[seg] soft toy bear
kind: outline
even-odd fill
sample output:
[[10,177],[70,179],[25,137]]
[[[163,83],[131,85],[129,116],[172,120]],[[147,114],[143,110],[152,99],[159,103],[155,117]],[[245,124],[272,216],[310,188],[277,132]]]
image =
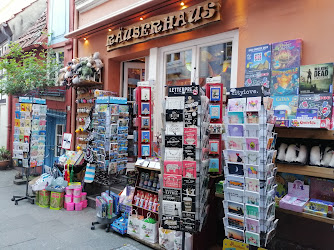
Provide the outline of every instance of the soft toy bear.
[[290,144],[287,149],[285,159],[285,161],[290,162],[295,162],[297,157],[296,154],[297,156],[296,152],[297,154],[296,149],[296,145],[294,144]]
[[320,166],[321,155],[320,150],[320,146],[314,146],[311,148],[310,155],[310,165],[315,165]]
[[308,155],[307,148],[305,145],[301,145],[299,149],[299,153],[297,158],[296,161],[297,162],[302,164],[306,164]]
[[331,147],[326,147],[323,153],[323,156],[320,163],[321,163],[321,166],[325,166],[325,167],[329,166],[330,163],[333,157],[333,149],[332,151]]
[[288,146],[287,144],[283,143],[281,143],[279,147],[278,152],[277,159],[280,161],[285,161],[286,151],[286,150]]

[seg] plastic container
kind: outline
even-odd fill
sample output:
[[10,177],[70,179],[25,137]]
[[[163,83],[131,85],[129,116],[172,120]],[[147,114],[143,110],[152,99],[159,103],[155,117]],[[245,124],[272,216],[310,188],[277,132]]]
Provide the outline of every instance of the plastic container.
[[80,203],[75,203],[75,211],[81,211],[83,207],[83,206],[82,202],[78,202]]
[[65,203],[73,202],[73,196],[71,195],[65,195]]
[[71,189],[68,187],[66,187],[65,192],[66,190],[66,195],[73,195],[73,189]]
[[76,196],[80,196],[81,194],[81,188],[77,188],[73,190],[73,195]]
[[50,196],[51,192],[50,191],[42,190],[40,191],[39,192],[39,206],[45,208],[49,207],[50,205]]
[[74,211],[74,203],[72,202],[68,203],[66,205],[66,210],[69,211]]
[[74,195],[73,198],[73,202],[76,204],[81,202],[81,195]]
[[87,193],[85,192],[81,192],[81,198],[82,202],[84,200],[86,200]]
[[61,192],[51,192],[50,205],[50,209],[55,210],[61,210],[63,208],[64,200],[64,194],[63,192],[59,193]]
[[82,205],[82,208],[86,208],[88,203],[87,200],[83,200],[81,201]]

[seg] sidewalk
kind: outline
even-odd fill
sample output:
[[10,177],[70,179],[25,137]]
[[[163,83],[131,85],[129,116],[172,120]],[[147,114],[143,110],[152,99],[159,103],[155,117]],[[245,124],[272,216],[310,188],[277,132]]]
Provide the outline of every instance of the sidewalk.
[[14,185],[13,182],[16,171],[12,170],[0,171],[0,249],[81,249],[118,249],[122,247],[122,249],[134,250],[138,249],[143,250],[150,249],[127,237],[123,237],[115,233],[106,233],[103,228],[97,225],[94,231],[90,230],[91,222],[95,220],[95,209],[87,208],[79,212],[71,212],[64,210],[56,211],[30,204],[28,201],[20,201],[16,207],[11,200],[13,195],[25,195],[25,185]]

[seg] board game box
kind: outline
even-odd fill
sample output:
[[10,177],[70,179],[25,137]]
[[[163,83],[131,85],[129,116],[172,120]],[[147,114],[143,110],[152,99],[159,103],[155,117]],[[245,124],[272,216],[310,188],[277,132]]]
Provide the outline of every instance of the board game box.
[[287,96],[273,96],[273,106],[274,110],[287,110],[287,119],[295,119],[298,106],[298,95],[289,95]]
[[333,74],[333,63],[326,63],[322,64],[304,65],[300,66],[300,86],[299,88],[300,94],[323,93],[332,92]]
[[332,109],[332,102],[333,102],[332,98],[332,94],[306,94],[302,95],[299,95],[299,99],[298,106],[301,109],[318,109],[318,118],[321,119],[331,119]]
[[269,87],[270,85],[270,81],[271,71],[269,70],[260,70],[262,71],[246,72],[245,73],[245,87],[254,86],[262,86]]
[[299,84],[299,67],[293,67],[295,68],[285,69],[272,70],[271,75],[271,81],[270,90],[271,96],[280,95],[294,95],[298,94]]
[[272,69],[282,69],[298,67],[300,66],[301,56],[302,41],[301,39],[297,39],[295,40],[291,40],[275,43],[272,44],[272,66],[271,64]]

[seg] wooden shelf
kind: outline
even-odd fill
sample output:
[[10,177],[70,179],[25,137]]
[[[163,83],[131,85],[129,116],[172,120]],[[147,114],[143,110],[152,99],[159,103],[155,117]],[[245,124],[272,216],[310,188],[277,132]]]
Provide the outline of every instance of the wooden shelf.
[[77,87],[89,87],[98,86],[102,86],[103,84],[102,82],[98,82],[87,80],[83,80],[81,81],[77,84],[73,84],[72,86],[76,88]]
[[137,206],[133,204],[132,203],[132,207],[136,207],[136,208],[145,210],[145,211],[153,213],[158,215],[159,213],[160,212],[155,212],[144,208],[142,207]]
[[148,170],[155,171],[156,171],[160,172],[160,169],[152,168],[147,167],[139,166],[136,165],[135,167]]
[[324,178],[330,179],[334,179],[334,169],[330,168],[321,167],[313,166],[309,166],[307,165],[303,166],[288,164],[283,164],[279,163],[278,165],[277,163],[277,172],[281,172],[304,175],[308,176]]
[[137,189],[149,192],[158,194],[158,191],[155,191],[148,189],[142,187],[136,186]]
[[154,243],[150,243],[136,236],[132,235],[127,235],[131,238],[153,249],[154,249],[160,250],[161,248],[161,250],[165,248],[162,248],[158,243],[152,244]]
[[276,127],[275,130],[278,134],[278,137],[289,138],[298,138],[315,139],[330,140],[334,140],[334,130],[321,129],[317,128],[311,129],[313,128],[280,128]]
[[293,215],[298,216],[300,217],[309,219],[321,222],[334,225],[334,220],[333,218],[323,217],[318,215],[302,212],[302,213],[289,210],[288,210],[281,208],[277,207],[276,210],[277,211],[284,213]]
[[224,199],[224,194],[222,193],[217,193],[216,191],[215,195],[216,197]]

